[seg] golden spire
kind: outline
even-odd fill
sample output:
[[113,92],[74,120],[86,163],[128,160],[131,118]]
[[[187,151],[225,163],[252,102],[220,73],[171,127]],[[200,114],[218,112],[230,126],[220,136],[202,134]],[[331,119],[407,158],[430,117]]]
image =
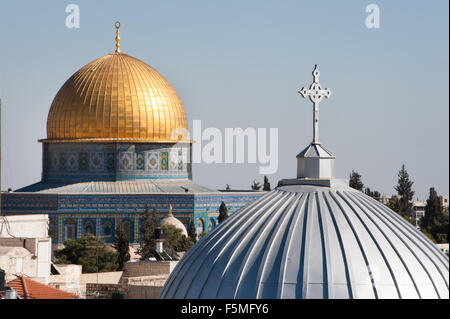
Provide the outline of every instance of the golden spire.
[[115,37],[116,43],[116,51],[114,51],[120,53],[120,34],[119,36],[120,23],[118,20],[115,24],[116,32],[116,39]]

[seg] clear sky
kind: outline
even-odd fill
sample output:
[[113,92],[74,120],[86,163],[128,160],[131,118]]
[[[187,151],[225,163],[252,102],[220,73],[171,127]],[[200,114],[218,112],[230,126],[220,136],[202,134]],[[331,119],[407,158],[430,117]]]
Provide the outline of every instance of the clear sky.
[[[200,119],[204,127],[279,128],[279,170],[268,178],[275,187],[279,178],[294,178],[296,173],[296,154],[312,140],[312,105],[297,94],[298,89],[311,83],[314,64],[319,64],[322,84],[333,91],[331,98],[322,103],[320,111],[320,141],[337,156],[336,176],[346,178],[353,168],[362,174],[364,184],[386,195],[394,193],[398,170],[404,162],[413,182],[413,186],[419,199],[425,199],[431,186],[435,186],[439,194],[449,194],[449,82],[448,1],[321,1],[211,0],[123,1],[15,1],[1,0],[0,5],[0,96],[2,100],[2,189],[22,187],[40,180],[42,165],[42,146],[36,140],[46,137],[46,119],[52,99],[66,79],[83,65],[114,50],[114,21],[121,21],[121,50],[146,62],[162,73],[176,89],[185,105],[190,125],[194,119]],[[193,173],[195,182],[214,188],[248,188],[254,179],[262,181],[257,164],[195,164]],[[365,27],[366,7],[371,2],[380,7],[380,29],[369,29]],[[66,29],[66,5],[76,3],[80,9],[80,29]]]

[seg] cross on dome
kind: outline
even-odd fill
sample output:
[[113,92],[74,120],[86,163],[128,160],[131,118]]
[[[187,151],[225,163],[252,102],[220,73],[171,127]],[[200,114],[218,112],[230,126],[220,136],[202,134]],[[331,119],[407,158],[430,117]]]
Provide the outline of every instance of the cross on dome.
[[319,104],[324,97],[328,99],[332,94],[331,90],[327,88],[323,89],[319,81],[320,72],[316,64],[314,69],[312,73],[313,77],[313,82],[307,90],[304,86],[299,92],[303,98],[308,97],[313,104],[313,144],[319,144]]

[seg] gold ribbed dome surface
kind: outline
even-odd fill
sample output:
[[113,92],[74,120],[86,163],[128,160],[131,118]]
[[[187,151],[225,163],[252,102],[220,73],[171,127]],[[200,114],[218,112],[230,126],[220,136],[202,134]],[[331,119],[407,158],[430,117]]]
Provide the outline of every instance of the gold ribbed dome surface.
[[84,66],[70,77],[60,89],[54,99],[49,112],[47,124],[47,141],[128,141],[171,142],[171,131],[179,127],[187,130],[187,119],[184,107],[177,93],[168,81],[156,70],[140,60],[125,54],[116,52],[99,58]]

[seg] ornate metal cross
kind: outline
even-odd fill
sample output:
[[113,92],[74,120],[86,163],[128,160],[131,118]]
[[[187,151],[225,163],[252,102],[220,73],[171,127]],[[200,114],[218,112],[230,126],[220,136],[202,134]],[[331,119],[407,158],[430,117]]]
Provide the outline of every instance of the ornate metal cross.
[[313,123],[314,121],[313,130],[313,143],[319,143],[319,129],[318,125],[319,121],[319,103],[322,101],[323,97],[329,98],[332,93],[330,89],[326,88],[324,90],[319,82],[320,73],[317,66],[316,64],[312,73],[313,77],[313,82],[308,90],[304,86],[299,92],[304,99],[308,96],[310,100],[313,104]]

